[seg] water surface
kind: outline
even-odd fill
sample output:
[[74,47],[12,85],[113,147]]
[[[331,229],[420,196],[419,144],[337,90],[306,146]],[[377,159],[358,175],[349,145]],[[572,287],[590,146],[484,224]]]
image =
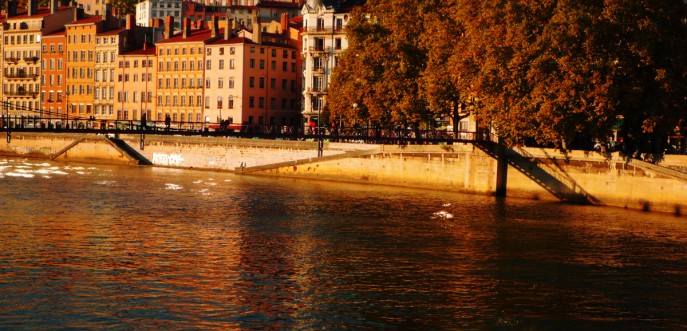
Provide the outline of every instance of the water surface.
[[687,226],[684,218],[619,209],[571,206],[556,203],[404,189],[241,176],[231,174],[156,168],[131,168],[54,163],[32,160],[0,159],[0,329],[298,329],[302,330],[383,329],[451,330],[468,329],[687,329]]

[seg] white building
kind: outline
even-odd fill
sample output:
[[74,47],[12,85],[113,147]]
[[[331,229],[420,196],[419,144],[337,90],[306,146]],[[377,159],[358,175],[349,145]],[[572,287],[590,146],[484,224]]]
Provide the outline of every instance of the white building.
[[[182,0],[146,0],[136,4],[136,26],[150,27],[151,19],[163,19],[168,16],[172,16],[177,18],[182,18]],[[181,19],[178,19],[174,24],[174,30],[181,30]]]
[[336,66],[338,57],[348,46],[344,29],[350,18],[350,12],[356,1],[346,1],[308,0],[301,10],[303,21],[302,39],[303,71],[303,106],[302,113],[305,124],[312,120],[317,122],[320,114],[326,105],[326,98],[332,70]]

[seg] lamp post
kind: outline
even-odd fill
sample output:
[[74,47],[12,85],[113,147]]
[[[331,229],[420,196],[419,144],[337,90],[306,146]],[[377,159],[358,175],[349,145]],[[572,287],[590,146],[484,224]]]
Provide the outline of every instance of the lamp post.
[[65,93],[66,97],[66,108],[64,112],[64,119],[66,127],[69,128],[68,119],[68,114],[71,109],[69,102],[69,98],[70,94],[69,88],[68,86]]

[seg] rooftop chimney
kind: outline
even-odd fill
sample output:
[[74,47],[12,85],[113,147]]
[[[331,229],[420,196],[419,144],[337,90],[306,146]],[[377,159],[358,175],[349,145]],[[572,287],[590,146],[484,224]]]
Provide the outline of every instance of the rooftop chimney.
[[103,1],[102,11],[101,15],[102,19],[105,23],[107,25],[109,24],[111,13],[111,6],[107,2]]
[[50,6],[51,14],[53,14],[57,12],[58,6],[58,0],[51,0],[50,2]]
[[38,0],[28,0],[28,16],[32,16],[38,14]]
[[233,19],[229,18],[226,25],[224,32],[224,40],[228,40],[231,37],[233,29]]
[[191,33],[191,23],[189,18],[188,17],[183,19],[183,27],[182,25],[183,38],[187,38]]
[[258,44],[262,44],[262,33],[260,24],[258,16],[254,13],[253,20],[252,37],[252,41]]
[[174,22],[174,17],[172,16],[165,17],[164,35],[164,39],[169,39],[173,36]]
[[130,14],[126,15],[126,30],[133,31],[134,31],[135,27],[135,18],[134,14]]
[[217,36],[219,33],[219,29],[218,20],[216,15],[213,15],[211,18],[211,37],[217,37]]
[[6,0],[5,2],[6,14],[6,18],[10,18],[11,17],[16,16],[17,12],[17,4],[15,1],[11,0]]
[[283,34],[289,31],[289,14],[287,13],[282,13],[280,18],[282,19],[280,21],[281,25],[281,29],[280,33]]

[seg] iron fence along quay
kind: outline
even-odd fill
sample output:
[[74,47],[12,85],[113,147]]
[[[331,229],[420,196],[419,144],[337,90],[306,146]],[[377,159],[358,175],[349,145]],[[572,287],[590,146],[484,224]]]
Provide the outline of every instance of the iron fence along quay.
[[36,117],[4,115],[0,117],[1,132],[35,132],[113,134],[130,134],[200,136],[257,139],[300,140],[386,144],[432,144],[462,142],[489,141],[496,142],[495,136],[487,129],[475,131],[460,131],[456,133],[444,130],[428,129],[365,127],[307,128],[279,125],[227,124],[204,122],[182,122],[149,120],[145,122],[130,120],[104,120],[92,118]]

